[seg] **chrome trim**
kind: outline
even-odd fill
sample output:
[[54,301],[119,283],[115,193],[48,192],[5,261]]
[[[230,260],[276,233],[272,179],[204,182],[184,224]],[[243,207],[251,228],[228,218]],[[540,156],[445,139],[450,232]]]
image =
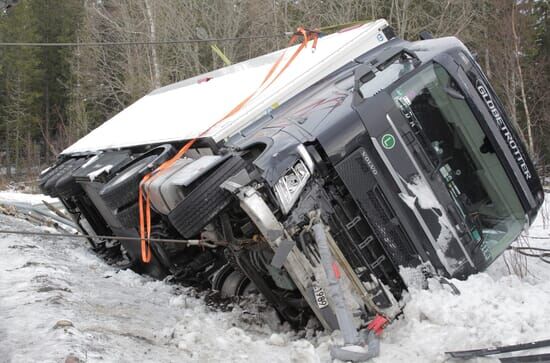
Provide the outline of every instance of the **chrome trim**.
[[297,150],[302,159],[306,165],[309,169],[310,173],[313,174],[314,172],[314,162],[312,158],[303,144],[299,144],[301,145],[298,145]]
[[[274,184],[273,189],[279,203],[282,212],[286,215],[293,207],[299,198],[304,188],[311,177],[311,173],[309,168],[303,160],[298,159],[294,165]],[[293,185],[296,181],[298,183]]]

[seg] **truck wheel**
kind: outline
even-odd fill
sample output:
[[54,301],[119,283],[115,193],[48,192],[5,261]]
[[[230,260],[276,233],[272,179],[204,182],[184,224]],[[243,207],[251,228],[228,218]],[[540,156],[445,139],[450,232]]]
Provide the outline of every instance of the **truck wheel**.
[[175,152],[173,147],[168,144],[154,149],[141,156],[129,164],[125,168],[120,171],[118,175],[111,179],[99,193],[102,198],[109,208],[114,210],[127,205],[138,200],[138,188],[143,176],[155,169],[166,160],[173,156]]
[[244,160],[238,156],[234,156],[225,161],[223,164],[205,177],[199,179],[195,188],[191,190],[187,196],[172,210],[168,216],[171,223],[183,237],[190,238],[198,234],[202,227],[204,226],[230,203],[233,197],[231,193],[220,187],[223,182],[244,168],[246,164]]
[[57,168],[59,168],[61,164],[64,164],[58,160],[54,165],[41,172],[41,173],[38,178],[38,184],[40,189],[44,194],[45,192],[45,186],[46,184],[55,173]]
[[86,159],[78,159],[74,162],[70,172],[66,173],[59,178],[55,184],[55,191],[59,196],[63,198],[68,198],[80,194],[83,190],[80,184],[78,184],[73,176],[73,172],[86,163]]
[[221,289],[220,294],[222,298],[229,298],[237,296],[244,295],[252,291],[251,284],[250,280],[243,274],[239,271],[234,270],[226,277],[224,281]]
[[231,264],[227,263],[214,273],[211,285],[213,290],[217,291],[221,291],[223,286],[224,281],[225,281],[230,274],[235,270]]
[[65,162],[61,164],[57,167],[50,173],[46,177],[46,179],[43,185],[43,192],[47,195],[54,197],[58,197],[58,193],[56,187],[57,182],[62,178],[68,175],[69,176],[75,170],[82,165],[85,159],[70,159]]

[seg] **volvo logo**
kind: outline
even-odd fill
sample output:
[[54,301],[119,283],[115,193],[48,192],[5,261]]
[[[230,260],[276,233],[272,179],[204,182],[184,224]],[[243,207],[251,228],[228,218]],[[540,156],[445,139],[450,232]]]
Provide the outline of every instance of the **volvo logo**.
[[501,133],[507,143],[509,148],[512,153],[526,180],[532,179],[532,175],[526,162],[526,160],[518,144],[509,128],[495,104],[484,83],[479,78],[476,82],[476,88],[484,101]]
[[373,175],[377,175],[378,173],[376,168],[374,164],[365,150],[361,150],[361,155],[363,159],[364,160],[371,171]]

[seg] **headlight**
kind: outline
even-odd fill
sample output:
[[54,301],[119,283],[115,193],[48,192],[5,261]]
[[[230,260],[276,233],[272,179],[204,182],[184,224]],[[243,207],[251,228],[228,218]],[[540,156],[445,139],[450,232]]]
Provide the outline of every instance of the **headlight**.
[[311,174],[308,168],[302,160],[298,160],[274,186],[274,191],[276,195],[283,213],[287,214],[297,200],[299,196],[311,175]]

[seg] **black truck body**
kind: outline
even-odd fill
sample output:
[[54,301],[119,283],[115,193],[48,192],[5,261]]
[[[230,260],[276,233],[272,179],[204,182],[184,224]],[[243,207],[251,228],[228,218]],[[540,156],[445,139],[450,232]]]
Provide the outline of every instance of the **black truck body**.
[[300,326],[314,313],[326,329],[339,328],[327,283],[312,226],[321,223],[326,232],[347,305],[358,328],[377,312],[393,319],[400,311],[402,294],[414,278],[437,276],[462,279],[489,266],[535,218],[544,198],[540,181],[523,143],[485,75],[465,46],[453,37],[408,42],[394,37],[390,27],[384,31],[389,40],[355,59],[220,143],[201,138],[177,163],[148,186],[152,204],[152,238],[209,241],[215,248],[173,243],[152,243],[153,256],[150,263],[141,262],[137,192],[142,178],[175,154],[185,141],[104,151],[95,155],[65,155],[41,176],[41,187],[47,195],[58,196],[87,234],[137,237],[135,241],[118,244],[90,238],[95,249],[116,259],[124,255],[134,269],[161,278],[170,275],[183,284],[219,289],[225,297],[258,290],[274,305],[283,319]]

